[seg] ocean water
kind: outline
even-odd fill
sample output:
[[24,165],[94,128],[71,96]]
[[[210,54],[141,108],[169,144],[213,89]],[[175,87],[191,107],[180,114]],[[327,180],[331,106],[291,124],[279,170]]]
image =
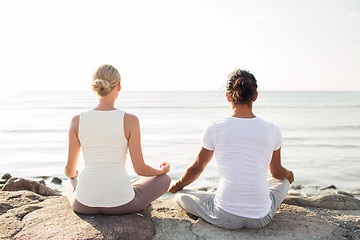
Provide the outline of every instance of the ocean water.
[[[283,138],[282,155],[282,164],[295,173],[295,185],[302,185],[303,189],[296,191],[301,194],[315,194],[323,187],[334,185],[339,189],[360,195],[360,92],[278,92],[266,91],[261,93],[253,108],[255,115],[280,126]],[[67,147],[68,127],[73,116],[96,105],[97,97],[93,92],[35,92],[27,91],[0,95],[0,174],[8,172],[15,176],[38,179],[42,176],[55,176],[65,179],[63,171],[67,158]],[[162,92],[121,92],[115,106],[139,117],[142,133],[142,145],[145,161],[152,166],[157,166],[165,160],[171,163],[170,175],[174,182],[181,177],[185,170],[194,160],[200,148],[200,139],[205,125],[213,121],[229,116],[231,112],[230,106],[226,100],[224,91],[167,91]],[[216,162],[213,158],[198,180],[188,187],[194,188],[207,187],[216,188],[218,179]],[[128,156],[127,167],[131,179],[136,177]],[[80,156],[79,169],[83,167],[82,156]]]

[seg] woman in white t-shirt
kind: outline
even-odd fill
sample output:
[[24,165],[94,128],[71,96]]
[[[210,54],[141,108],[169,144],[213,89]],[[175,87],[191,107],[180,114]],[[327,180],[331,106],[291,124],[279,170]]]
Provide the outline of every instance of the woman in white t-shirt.
[[[182,178],[170,188],[169,192],[176,193],[175,200],[181,208],[217,226],[230,229],[251,228],[258,228],[266,226],[274,216],[276,209],[285,198],[290,184],[294,181],[294,174],[281,165],[280,151],[282,142],[280,131],[278,127],[255,116],[252,111],[252,103],[257,99],[257,83],[255,77],[247,71],[241,70],[236,70],[228,76],[226,97],[231,104],[233,112],[231,116],[212,123],[205,128],[202,140],[202,147],[195,161],[187,170]],[[220,179],[216,193],[182,189],[197,179],[215,153]],[[269,168],[273,179],[266,181]]]

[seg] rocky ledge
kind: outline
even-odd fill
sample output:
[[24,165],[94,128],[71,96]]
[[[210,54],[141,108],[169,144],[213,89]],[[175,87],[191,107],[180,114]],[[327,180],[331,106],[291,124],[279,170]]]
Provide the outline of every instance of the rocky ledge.
[[278,210],[272,222],[263,229],[254,229],[228,230],[215,227],[194,216],[187,214],[176,205],[173,198],[157,200],[152,203],[149,208],[139,213],[119,216],[110,216],[100,215],[94,216],[77,214],[72,211],[65,197],[44,189],[44,185],[40,186],[42,192],[34,185],[30,190],[26,183],[35,184],[29,180],[18,178],[11,178],[4,186],[0,194],[0,239],[162,239],[252,239],[360,239],[360,200],[343,194],[335,193],[329,193],[309,198],[288,196]]

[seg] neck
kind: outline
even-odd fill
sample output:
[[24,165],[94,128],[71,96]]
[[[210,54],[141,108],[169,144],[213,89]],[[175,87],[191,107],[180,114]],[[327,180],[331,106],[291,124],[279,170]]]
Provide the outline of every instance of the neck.
[[99,98],[99,102],[97,106],[93,109],[97,110],[101,110],[105,111],[110,110],[115,110],[116,108],[115,109],[114,105],[116,98],[109,96],[110,94],[109,95],[102,97]]
[[236,105],[232,104],[232,108],[233,112],[231,116],[233,117],[240,118],[252,118],[257,117],[253,114],[252,109],[252,105],[242,104],[238,104]]

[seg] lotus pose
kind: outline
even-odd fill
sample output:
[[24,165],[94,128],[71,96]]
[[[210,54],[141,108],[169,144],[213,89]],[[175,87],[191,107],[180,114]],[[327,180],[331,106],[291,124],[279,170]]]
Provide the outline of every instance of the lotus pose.
[[[139,121],[137,117],[115,108],[114,103],[121,89],[120,76],[119,72],[112,65],[101,65],[93,75],[92,84],[93,89],[99,96],[99,103],[95,108],[84,112],[72,119],[69,131],[69,146],[68,159],[65,169],[65,173],[70,179],[70,183],[65,190],[71,206],[76,212],[84,214],[125,214],[137,212],[143,209],[151,202],[166,192],[170,184],[170,177],[166,174],[170,169],[170,165],[166,163],[157,169],[145,164],[141,148]],[[147,176],[131,182],[125,167],[127,152],[129,148],[132,164],[136,173],[141,176]],[[85,167],[78,177],[77,165],[81,147],[83,152]]]
[[[257,98],[257,82],[254,76],[246,70],[236,70],[228,76],[226,97],[231,104],[233,112],[231,116],[212,123],[205,128],[202,139],[202,147],[195,161],[186,171],[182,178],[171,187],[169,192],[176,193],[175,200],[179,206],[188,212],[202,218],[206,221],[219,227],[231,229],[250,228],[258,228],[266,226],[274,216],[276,209],[285,198],[290,184],[294,179],[293,173],[282,166],[280,155],[282,140],[279,128],[275,125],[265,121],[253,114],[252,105]],[[212,158],[215,152],[219,173],[220,182],[215,193],[182,189],[197,179]],[[269,168],[273,179],[266,181]]]

